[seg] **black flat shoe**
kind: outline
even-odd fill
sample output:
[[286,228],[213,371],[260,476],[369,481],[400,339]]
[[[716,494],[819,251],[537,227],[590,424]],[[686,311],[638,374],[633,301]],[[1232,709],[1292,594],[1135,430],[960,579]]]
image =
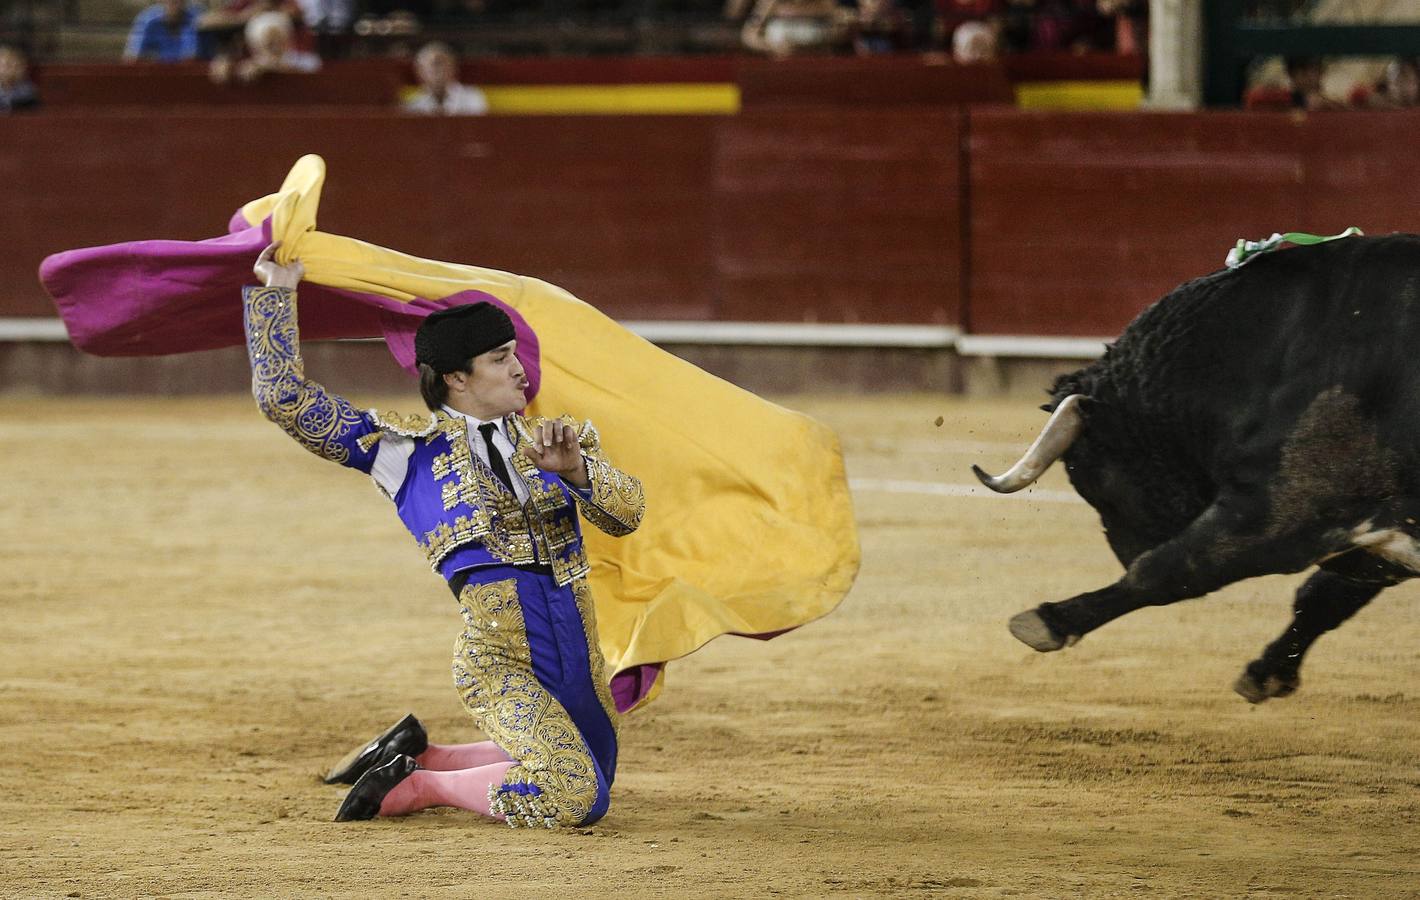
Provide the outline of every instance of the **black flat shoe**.
[[362,775],[346,796],[333,821],[340,822],[373,819],[378,815],[382,802],[389,792],[420,767],[410,756],[401,754],[394,757],[387,763],[371,769]]
[[394,754],[404,754],[412,757],[424,752],[428,746],[427,732],[413,714],[409,714],[374,740],[352,751],[333,768],[323,779],[326,784],[354,784],[366,773]]

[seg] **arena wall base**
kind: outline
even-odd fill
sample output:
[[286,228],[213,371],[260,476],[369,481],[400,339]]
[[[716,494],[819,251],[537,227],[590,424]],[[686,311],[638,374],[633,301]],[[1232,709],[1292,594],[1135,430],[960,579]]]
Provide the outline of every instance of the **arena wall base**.
[[1037,358],[978,356],[960,356],[959,362],[962,392],[969,396],[1002,396],[1039,397],[1043,401],[1058,376],[1081,369],[1087,362],[1074,358]]
[[[763,394],[928,392],[982,396],[1042,397],[1058,375],[1081,367],[1082,360],[960,355],[954,348],[783,347],[662,344],[667,351],[748,390]],[[250,389],[250,373],[244,349],[232,348],[165,357],[103,358],[82,353],[66,343],[50,341],[0,341],[0,395],[72,396],[81,394],[171,396],[242,393]],[[309,342],[303,349],[308,373],[333,389],[356,397],[416,396],[416,382],[396,366],[380,342],[353,342]]]
[[[663,348],[719,377],[757,393],[844,393],[918,391],[956,393],[963,390],[959,359],[950,348],[897,348],[667,345]],[[244,349],[235,348],[164,357],[140,358],[101,358],[82,353],[65,342],[0,342],[0,394],[64,396],[81,394],[171,396],[238,393],[250,390],[250,371]],[[380,342],[309,342],[302,348],[308,375],[351,398],[408,395],[417,399],[417,383],[397,367]]]

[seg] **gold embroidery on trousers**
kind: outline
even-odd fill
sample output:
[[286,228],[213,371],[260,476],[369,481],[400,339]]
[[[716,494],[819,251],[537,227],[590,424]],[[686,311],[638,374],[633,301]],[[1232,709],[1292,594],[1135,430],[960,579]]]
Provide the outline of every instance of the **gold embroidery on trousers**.
[[515,761],[500,784],[490,787],[491,811],[504,817],[510,826],[571,826],[586,820],[598,791],[596,768],[584,739],[563,706],[541,684],[532,672],[530,651],[515,578],[502,581],[466,586],[459,599],[466,626],[454,645],[453,673],[462,701],[480,729]]
[[615,735],[619,740],[620,716],[616,708],[605,673],[605,664],[599,641],[594,603],[589,585],[584,577],[578,577],[571,585],[582,622],[587,642],[590,673],[597,697],[607,716]]

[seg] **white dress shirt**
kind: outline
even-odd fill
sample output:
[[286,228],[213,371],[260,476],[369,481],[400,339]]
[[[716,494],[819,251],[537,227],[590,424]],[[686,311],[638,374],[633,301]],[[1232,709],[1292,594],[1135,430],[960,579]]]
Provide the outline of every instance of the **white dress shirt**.
[[[386,432],[379,443],[371,475],[387,496],[393,499],[407,476],[409,461],[414,449],[414,439]],[[495,426],[492,442],[502,457],[519,503],[525,504],[530,496],[526,482],[510,460],[515,447],[506,431],[505,419],[492,420]],[[467,440],[474,455],[487,466],[489,461],[486,445],[478,429],[485,421],[458,411],[446,405],[441,409],[451,417],[462,418],[467,424]]]

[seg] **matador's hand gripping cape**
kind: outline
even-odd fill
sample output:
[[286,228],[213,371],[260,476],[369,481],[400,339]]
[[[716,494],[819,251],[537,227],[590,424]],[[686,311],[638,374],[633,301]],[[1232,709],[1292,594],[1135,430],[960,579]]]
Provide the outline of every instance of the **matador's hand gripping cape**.
[[660,688],[660,667],[722,634],[766,637],[795,628],[830,611],[848,591],[857,572],[858,543],[838,440],[830,428],[763,400],[657,348],[560,288],[539,280],[479,267],[426,260],[315,229],[325,171],[323,159],[307,155],[296,164],[277,193],[249,203],[232,219],[230,235],[200,242],[144,241],[62,252],[45,260],[39,272],[77,348],[100,356],[163,355],[244,344],[238,288],[252,281],[251,265],[270,240],[282,240],[277,261],[302,260],[306,273],[300,296],[302,336],[308,339],[383,337],[396,360],[413,372],[412,336],[424,315],[449,305],[483,298],[500,304],[513,316],[529,381],[530,414],[557,415],[567,411],[596,423],[609,456],[644,482],[649,512],[637,533],[615,540],[590,529],[586,537],[600,638],[618,695],[633,703],[648,699]]

